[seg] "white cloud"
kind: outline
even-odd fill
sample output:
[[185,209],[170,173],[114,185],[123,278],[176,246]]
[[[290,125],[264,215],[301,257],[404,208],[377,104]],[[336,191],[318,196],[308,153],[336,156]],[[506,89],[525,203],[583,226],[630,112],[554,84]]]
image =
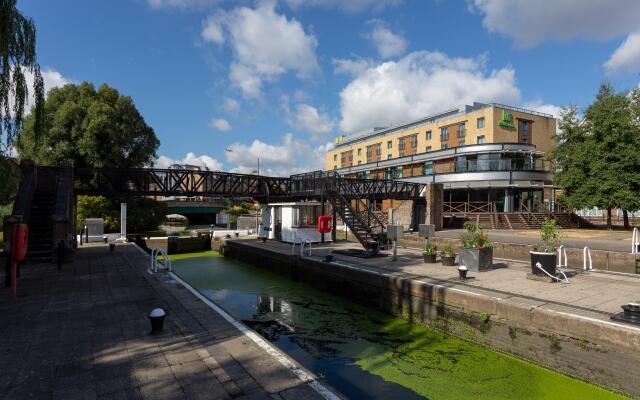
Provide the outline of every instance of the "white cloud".
[[320,6],[328,8],[338,8],[348,12],[360,12],[368,10],[379,11],[388,6],[394,6],[400,4],[403,0],[284,0],[291,8],[296,9],[305,6]]
[[637,30],[639,25],[640,7],[640,1],[634,0],[539,0],[535,1],[519,0],[472,0],[476,10],[483,14],[483,24],[489,31],[499,33],[512,38],[521,46],[531,46],[548,39],[557,40],[567,40],[575,38],[596,39],[609,39],[627,34]]
[[[604,66],[607,71],[611,73],[623,72],[634,73],[640,72],[640,32],[636,32],[629,35],[625,40],[615,51],[612,55],[606,62]],[[640,19],[638,23],[640,24]]]
[[307,34],[300,22],[277,13],[272,2],[262,2],[255,8],[239,7],[227,12],[219,12],[205,20],[202,34],[204,39],[220,44],[226,41],[233,51],[234,60],[231,64],[229,77],[232,83],[240,89],[245,97],[254,98],[261,96],[263,81],[274,81],[280,76],[291,71],[303,80],[319,70],[315,52],[318,40],[311,34]]
[[557,105],[545,103],[540,99],[536,99],[522,104],[522,108],[539,112],[552,115],[556,118],[560,118],[562,107]]
[[162,155],[157,158],[154,163],[154,166],[158,168],[167,168],[173,164],[185,164],[198,166],[202,168],[206,168],[213,171],[223,171],[223,164],[217,160],[207,155],[196,156],[193,152],[188,152],[183,159],[173,159],[169,157]]
[[372,31],[367,36],[380,56],[383,58],[390,58],[399,56],[405,53],[407,47],[407,43],[404,37],[391,31],[385,22],[378,20],[371,21],[373,26]]
[[279,176],[288,176],[296,173],[307,172],[315,170],[324,169],[325,153],[333,145],[329,143],[313,147],[306,141],[296,138],[291,134],[286,134],[278,144],[269,144],[255,138],[249,145],[241,143],[233,143],[228,147],[229,151],[225,153],[227,162],[234,165],[230,170],[231,172],[252,173],[257,170],[258,157],[260,160],[260,173],[264,175]]
[[228,132],[232,130],[232,126],[231,125],[227,120],[220,118],[218,119],[213,119],[209,121],[209,126],[210,126],[220,131],[224,132]]
[[147,2],[151,8],[156,9],[173,8],[186,9],[199,8],[203,8],[216,5],[221,1],[218,0],[147,0]]
[[357,76],[361,74],[373,66],[373,61],[365,59],[333,59],[332,62],[334,66],[334,74],[344,74],[352,76]]
[[222,104],[222,106],[223,110],[230,114],[235,115],[239,113],[241,107],[240,103],[236,100],[232,98],[225,98]]
[[475,58],[451,58],[440,52],[419,51],[411,53],[397,61],[389,61],[373,66],[361,73],[341,91],[341,115],[340,128],[346,132],[351,132],[412,120],[456,106],[477,102],[499,102],[517,105],[520,101],[520,89],[516,86],[515,71],[509,66],[489,72],[485,71],[486,58],[482,55]]
[[300,132],[307,132],[311,134],[311,141],[317,141],[324,140],[327,134],[331,132],[335,124],[333,120],[325,113],[319,112],[317,108],[305,103],[298,103],[293,112],[290,108],[288,98],[284,95],[282,104],[285,114],[285,118],[288,125]]

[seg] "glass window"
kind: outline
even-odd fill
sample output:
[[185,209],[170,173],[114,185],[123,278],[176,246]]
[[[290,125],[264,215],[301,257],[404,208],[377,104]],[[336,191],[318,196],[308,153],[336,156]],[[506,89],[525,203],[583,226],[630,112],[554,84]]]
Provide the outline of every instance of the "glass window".
[[465,122],[458,124],[458,131],[457,136],[460,138],[464,137],[466,132],[465,129]]
[[484,128],[485,126],[485,118],[483,117],[481,117],[477,119],[477,128]]
[[388,179],[393,179],[393,168],[389,168],[385,170],[385,178]]
[[403,150],[405,146],[404,145],[404,137],[402,137],[398,139],[399,141],[399,149],[402,150]]
[[361,160],[358,160],[357,164],[360,165],[361,164]]
[[351,150],[349,153],[349,160],[352,161],[353,161],[353,153]]
[[463,146],[465,145],[465,141],[464,140],[460,140],[459,142],[458,140],[458,146]]
[[388,154],[387,157],[388,160],[392,158],[392,155],[390,154]]
[[448,144],[444,143],[441,145],[441,149],[446,149],[448,148]]
[[442,127],[441,130],[441,141],[445,141],[448,140],[449,137],[448,132],[448,127]]
[[311,206],[296,206],[293,210],[292,227],[296,228],[307,227],[317,227],[317,222],[318,218],[321,214],[321,206],[317,205]]
[[371,157],[372,153],[372,148],[373,147],[369,146],[367,148],[367,157]]
[[390,149],[392,148],[392,141],[390,140],[391,141],[387,141],[387,148]]
[[361,150],[363,149],[359,148],[358,147],[357,154],[359,156],[361,156],[361,152],[362,154]]
[[485,142],[485,136],[483,135],[481,135],[477,137],[477,144],[484,144]]
[[335,162],[336,160],[337,162],[337,154],[334,154],[333,158]]
[[377,143],[379,144],[375,144],[375,147],[378,154],[382,153],[381,152],[381,143]]
[[416,147],[417,145],[417,135],[415,134],[411,136],[411,145],[412,147]]
[[426,140],[431,140],[432,138],[432,131],[430,130],[426,132]]
[[423,175],[432,175],[433,173],[433,162],[431,161],[426,161],[423,166]]
[[402,178],[403,176],[403,167],[401,166],[399,166],[395,168],[395,178]]
[[431,152],[432,150],[432,146],[427,146],[426,148],[426,152]]

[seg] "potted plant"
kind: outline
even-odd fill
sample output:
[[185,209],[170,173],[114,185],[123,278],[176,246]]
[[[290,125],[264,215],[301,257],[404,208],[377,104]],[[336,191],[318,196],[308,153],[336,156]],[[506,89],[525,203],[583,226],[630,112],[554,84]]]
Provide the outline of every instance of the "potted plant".
[[560,235],[559,231],[560,227],[554,219],[549,219],[541,226],[540,235],[542,243],[533,244],[533,249],[530,253],[532,274],[542,276],[546,276],[550,275],[554,277],[556,276],[557,255],[556,250],[561,244]]
[[468,220],[464,225],[466,231],[461,237],[463,248],[459,250],[459,265],[468,267],[468,271],[480,272],[492,269],[492,245],[487,236],[484,232],[482,226],[478,226]]
[[436,261],[437,247],[438,246],[428,241],[430,240],[425,240],[423,252],[424,263],[435,263]]
[[455,265],[455,261],[456,255],[451,244],[448,244],[443,250],[441,254],[441,261],[443,266],[451,266]]

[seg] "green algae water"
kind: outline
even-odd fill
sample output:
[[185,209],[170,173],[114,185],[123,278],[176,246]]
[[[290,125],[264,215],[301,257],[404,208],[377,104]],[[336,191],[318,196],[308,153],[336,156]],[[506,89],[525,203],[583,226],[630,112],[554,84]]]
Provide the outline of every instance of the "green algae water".
[[467,342],[316,290],[309,286],[240,262],[221,257],[216,252],[171,256],[177,274],[205,296],[251,327],[305,367],[324,379],[328,384],[352,399],[407,399],[422,398],[435,399],[620,399],[624,397],[589,384]]

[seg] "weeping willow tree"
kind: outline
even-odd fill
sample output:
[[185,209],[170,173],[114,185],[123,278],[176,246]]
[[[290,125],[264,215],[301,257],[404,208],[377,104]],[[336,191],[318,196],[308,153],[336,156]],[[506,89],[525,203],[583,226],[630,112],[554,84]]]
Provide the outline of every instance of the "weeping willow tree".
[[[16,0],[0,0],[0,176],[0,205],[10,200],[15,192],[18,178],[16,169],[6,157],[11,153],[12,145],[16,136],[21,128],[27,106],[32,107],[32,112],[35,119],[37,133],[41,131],[44,118],[44,100],[45,94],[44,83],[39,66],[36,61],[36,29],[32,20],[24,16],[16,7]],[[35,104],[27,104],[30,92]]]

